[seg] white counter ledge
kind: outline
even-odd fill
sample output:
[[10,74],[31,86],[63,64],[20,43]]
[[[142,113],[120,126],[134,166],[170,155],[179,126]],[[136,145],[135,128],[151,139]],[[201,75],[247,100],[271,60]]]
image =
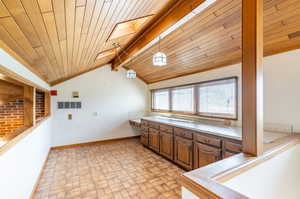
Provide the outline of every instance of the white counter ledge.
[[214,124],[210,124],[209,122],[201,122],[189,120],[180,119],[163,117],[158,116],[154,116],[152,117],[143,117],[142,119],[146,120],[165,124],[181,128],[189,129],[190,130],[197,131],[205,133],[224,137],[239,140],[243,139],[242,138],[242,129],[238,127],[226,126]]
[[[173,118],[158,116],[151,116],[149,117],[144,117],[140,118],[149,121],[156,122],[173,126],[177,127],[205,133],[209,134],[223,137],[242,141],[242,129],[241,127],[229,126],[222,125],[207,121],[194,121],[190,120]],[[264,143],[269,143],[275,141],[275,140],[289,135],[289,133],[277,132],[269,131],[265,130],[264,133]]]

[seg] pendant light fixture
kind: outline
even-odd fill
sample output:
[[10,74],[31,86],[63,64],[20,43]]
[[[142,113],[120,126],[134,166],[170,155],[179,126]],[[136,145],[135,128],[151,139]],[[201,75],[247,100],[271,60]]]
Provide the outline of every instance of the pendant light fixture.
[[156,66],[161,67],[167,65],[167,55],[166,57],[165,53],[161,52],[160,42],[161,38],[160,36],[159,39],[159,52],[155,53],[153,57],[153,65]]
[[[132,69],[128,69],[126,75],[127,78],[130,79],[136,79],[137,75],[136,76],[136,71]],[[117,56],[121,63],[121,60],[119,56],[119,52],[118,54],[117,51],[118,48],[121,49],[121,47],[119,43],[113,43],[113,46],[115,46]],[[128,55],[124,49],[123,52],[124,53]],[[131,60],[130,58],[129,62],[129,64]]]
[[136,73],[133,69],[129,69],[128,71],[127,69],[127,78],[130,79],[135,79],[136,77]]

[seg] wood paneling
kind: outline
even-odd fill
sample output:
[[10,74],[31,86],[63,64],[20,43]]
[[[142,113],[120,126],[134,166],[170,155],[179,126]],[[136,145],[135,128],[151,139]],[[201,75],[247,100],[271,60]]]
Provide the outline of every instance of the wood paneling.
[[[137,74],[148,83],[152,83],[167,79],[178,77],[221,67],[241,62],[242,55],[241,42],[241,0],[223,0],[217,2],[166,37],[161,40],[161,48],[168,58],[168,63],[166,67],[154,67],[152,63],[152,57],[154,53],[158,51],[158,45],[155,45],[139,55],[129,64],[125,67],[136,70]],[[293,37],[293,35],[298,36],[297,32],[300,31],[300,0],[264,0],[264,55],[266,56],[298,48],[300,48],[300,37]]]
[[5,81],[1,80],[1,73],[0,76],[0,105],[6,104],[7,102],[14,101],[14,100],[19,98],[23,98],[23,87],[17,84],[14,84],[14,81],[7,81],[5,78]]
[[[110,61],[114,57],[105,58],[95,61],[97,54],[102,51],[112,48],[111,42],[105,42],[117,23],[157,13],[164,8],[164,6],[173,1],[171,0],[162,1],[158,0],[115,0],[111,1],[103,0],[0,0],[0,37],[8,46],[40,73],[44,75],[38,75],[49,82],[60,82],[93,69]],[[120,41],[121,45],[126,45],[137,33],[125,38]]]
[[[166,15],[168,9],[181,1],[179,0],[117,0],[111,1],[99,0],[0,0],[0,37],[5,43],[34,69],[40,77],[53,84],[61,82],[94,69],[111,61],[113,56],[105,57],[99,60],[95,60],[98,53],[112,48],[112,41],[106,41],[116,24],[128,20],[154,14],[154,19],[143,28],[141,32],[124,37],[119,41],[122,47],[129,46],[132,42],[136,42],[136,36],[140,36],[151,23],[158,21],[158,16]],[[236,63],[241,62],[241,0],[220,0],[176,30],[161,41],[162,51],[168,55],[168,66],[160,67],[152,67],[152,54],[158,51],[159,46],[155,45],[141,54],[125,67],[136,70],[139,77],[149,83],[150,83],[225,66]],[[295,49],[300,47],[300,39],[298,35],[300,30],[300,0],[264,0],[264,54],[269,55]],[[134,52],[144,46],[152,38],[144,35],[139,41],[139,45],[131,51]],[[173,24],[168,20],[165,25],[153,26],[152,36],[158,35],[167,24]],[[171,19],[178,19],[181,13],[190,11],[191,7],[179,7],[176,12],[178,16]]]

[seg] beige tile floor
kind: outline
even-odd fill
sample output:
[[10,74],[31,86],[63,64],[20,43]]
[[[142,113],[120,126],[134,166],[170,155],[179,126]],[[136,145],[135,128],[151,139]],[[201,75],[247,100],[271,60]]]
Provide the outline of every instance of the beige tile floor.
[[145,148],[141,145],[137,139],[99,144],[51,151],[47,162],[35,194],[33,199],[99,199],[114,198],[112,199],[135,198],[145,199],[152,198],[158,198],[175,199],[180,198],[180,186],[177,181],[177,177],[184,171],[165,159]]

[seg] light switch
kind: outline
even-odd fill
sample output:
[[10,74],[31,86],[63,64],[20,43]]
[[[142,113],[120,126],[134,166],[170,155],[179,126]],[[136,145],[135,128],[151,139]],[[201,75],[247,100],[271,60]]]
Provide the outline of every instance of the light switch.
[[72,120],[72,114],[68,114],[68,120]]

